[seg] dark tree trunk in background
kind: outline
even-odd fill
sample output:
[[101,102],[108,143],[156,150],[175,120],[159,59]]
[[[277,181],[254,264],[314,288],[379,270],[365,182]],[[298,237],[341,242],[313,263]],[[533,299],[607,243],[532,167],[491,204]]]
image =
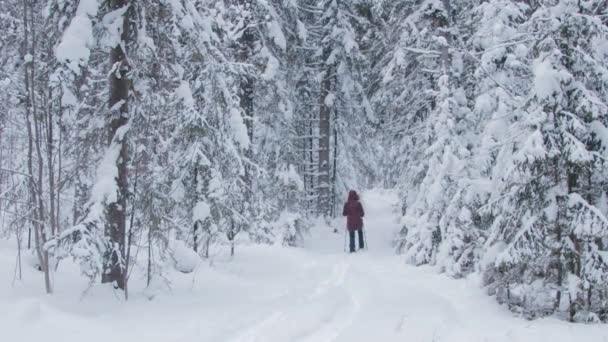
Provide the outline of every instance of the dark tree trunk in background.
[[[252,149],[253,137],[254,101],[254,84],[255,82],[253,74],[255,71],[251,68],[247,68],[245,74],[241,76],[239,94],[240,105],[250,144],[245,151],[245,157],[251,161],[253,157]],[[238,42],[238,60],[244,65],[248,65],[252,56],[256,38],[254,30],[252,26],[251,19],[253,8],[252,0],[237,0],[239,5],[248,13],[243,22],[243,33]],[[245,191],[245,198],[247,201],[251,198],[252,192],[252,168],[248,162],[245,166],[245,173],[244,180],[247,187]]]
[[337,191],[336,187],[337,177],[337,166],[338,144],[338,139],[337,122],[336,113],[334,113],[334,125],[333,130],[334,140],[333,159],[332,176],[331,181],[332,185],[331,211],[331,217],[334,218],[336,217],[337,203]]
[[[328,218],[331,213],[330,172],[330,139],[331,129],[330,120],[332,108],[327,105],[327,99],[330,94],[331,80],[331,66],[326,68],[325,74],[321,83],[321,88],[319,100],[320,111],[319,112],[319,148],[318,171],[318,213]],[[323,58],[324,61],[328,58]]]
[[[198,220],[194,222],[193,227],[193,248],[195,252],[198,252],[198,242],[199,226],[199,222]],[[198,190],[199,186],[198,179],[199,168],[197,164],[194,169],[193,182],[194,189]],[[197,205],[193,202],[193,206]]]
[[198,231],[199,221],[196,221],[193,226],[193,250],[196,252],[198,252]]
[[[110,146],[118,145],[120,150],[116,166],[118,170],[117,185],[117,200],[107,205],[107,215],[106,234],[110,241],[104,262],[104,272],[102,276],[102,283],[113,282],[116,287],[124,290],[126,286],[125,262],[126,200],[128,192],[127,172],[128,148],[126,134],[120,131],[128,122],[128,116],[129,67],[123,47],[128,44],[129,31],[128,18],[128,10],[123,17],[121,39],[123,43],[112,48],[110,55],[112,70],[110,77],[110,98],[109,103],[111,119],[109,128]],[[110,0],[111,11],[128,5],[128,0]]]

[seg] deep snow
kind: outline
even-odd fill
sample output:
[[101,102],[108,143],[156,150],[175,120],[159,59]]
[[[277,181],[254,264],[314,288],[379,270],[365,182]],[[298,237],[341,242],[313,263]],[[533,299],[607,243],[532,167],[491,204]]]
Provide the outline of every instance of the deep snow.
[[127,304],[106,287],[96,286],[83,296],[84,282],[76,269],[67,263],[59,268],[54,296],[44,296],[42,276],[25,264],[23,280],[13,283],[15,249],[11,242],[0,241],[0,335],[3,341],[69,341],[213,342],[366,341],[466,342],[539,341],[566,342],[575,341],[608,342],[608,326],[571,324],[552,318],[530,321],[514,317],[479,288],[475,277],[465,280],[453,280],[430,268],[405,265],[401,257],[395,256],[390,243],[397,228],[393,207],[396,197],[387,191],[371,191],[363,194],[369,250],[354,254],[344,254],[344,235],[321,225],[307,239],[305,248],[292,249],[274,246],[238,246],[236,257],[232,260],[224,253],[214,255],[211,263],[205,261],[193,274],[170,273],[171,290],[142,291],[143,279],[135,275],[131,282],[131,298]]

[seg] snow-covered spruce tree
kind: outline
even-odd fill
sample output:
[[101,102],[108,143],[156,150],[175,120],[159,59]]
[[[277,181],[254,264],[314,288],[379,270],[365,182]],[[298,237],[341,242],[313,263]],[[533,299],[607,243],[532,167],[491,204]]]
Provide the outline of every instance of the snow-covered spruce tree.
[[[80,4],[53,0],[46,3],[47,31],[51,32],[58,31],[49,41],[53,48],[49,55],[55,59],[51,64],[53,71],[51,77],[53,85],[59,89],[61,101],[63,144],[65,159],[71,167],[65,171],[70,177],[63,177],[64,186],[72,192],[65,195],[71,205],[64,204],[64,214],[57,216],[64,221],[63,226],[67,227],[75,224],[82,217],[84,207],[90,196],[90,189],[94,180],[96,162],[102,157],[103,147],[107,138],[96,112],[105,104],[102,98],[107,98],[107,91],[105,81],[107,77],[101,67],[107,59],[103,50],[94,43],[101,34],[100,30],[94,30],[94,24],[100,20],[98,4],[94,1],[84,1]],[[100,96],[90,96],[97,93]]]
[[0,228],[0,236],[5,237],[12,235],[12,231],[18,226],[29,227],[31,223],[8,214],[8,212],[24,214],[27,210],[22,202],[27,202],[27,189],[23,181],[25,161],[22,157],[25,153],[26,140],[21,137],[21,133],[24,126],[22,115],[23,103],[25,87],[20,83],[22,73],[23,57],[19,50],[14,48],[21,45],[23,26],[21,22],[21,6],[3,1],[0,5],[1,18],[0,29],[4,33],[0,38],[0,47],[8,53],[0,55]]
[[319,83],[319,91],[317,95],[319,127],[318,161],[318,178],[316,186],[318,193],[318,213],[327,216],[333,215],[338,201],[337,196],[350,187],[355,187],[364,183],[363,177],[373,174],[375,155],[361,138],[361,132],[376,120],[368,100],[368,95],[363,84],[368,62],[358,43],[359,39],[369,28],[368,18],[362,15],[369,5],[362,1],[328,1],[320,1],[317,5],[319,15],[315,18],[314,43],[317,51],[314,57],[319,66],[316,78]]
[[[456,3],[443,2],[444,9],[449,13],[448,23],[452,23],[448,31],[441,34],[449,44],[441,48],[442,65],[449,73],[440,76],[438,83],[439,91],[436,98],[437,108],[431,112],[427,125],[431,125],[431,144],[426,151],[430,165],[423,181],[421,191],[432,198],[436,189],[442,189],[442,196],[428,201],[432,208],[441,212],[438,224],[438,244],[435,264],[449,275],[458,277],[466,275],[474,270],[481,253],[481,243],[483,239],[484,221],[477,210],[487,199],[487,183],[473,157],[480,152],[478,140],[480,125],[484,118],[471,111],[470,98],[477,84],[472,78],[467,77],[474,69],[475,59],[467,58],[468,48],[466,40],[473,35],[468,22],[474,1],[464,1]],[[424,188],[428,180],[432,180],[432,185],[428,188]]]
[[[253,134],[257,117],[255,109],[254,91],[257,86],[257,64],[259,60],[257,55],[262,47],[261,31],[265,28],[264,21],[267,13],[261,15],[260,11],[262,6],[267,4],[259,4],[255,1],[247,0],[234,0],[225,2],[226,25],[221,28],[227,33],[224,43],[231,51],[227,50],[227,58],[235,63],[232,69],[238,100],[238,107],[233,109],[234,118],[230,118],[236,123],[240,120],[246,130],[234,133],[240,136],[240,148],[243,154],[240,184],[243,195],[243,201],[239,213],[242,218],[234,229],[238,231],[249,229],[253,222],[253,212],[260,207],[253,203],[254,193],[254,180],[257,166],[253,159]],[[276,32],[282,36],[280,28],[276,27]],[[284,38],[280,37],[280,41],[284,47]],[[232,241],[234,232],[228,237]]]
[[253,196],[250,201],[253,218],[249,231],[252,240],[296,245],[300,242],[306,225],[303,213],[305,198],[303,182],[297,168],[301,161],[299,139],[297,131],[299,124],[295,113],[294,96],[298,86],[293,78],[299,72],[304,34],[298,6],[294,1],[274,4],[258,2],[254,9],[252,18],[255,22],[257,42],[250,59],[255,70],[254,105],[255,118],[252,122],[253,127],[252,142],[252,158],[256,165],[252,190]]
[[524,44],[530,40],[519,31],[519,26],[525,19],[528,6],[511,0],[506,1],[483,2],[469,11],[460,11],[461,30],[467,30],[468,34],[460,36],[464,63],[464,74],[471,75],[461,82],[467,98],[472,98],[472,111],[467,115],[466,124],[467,145],[471,153],[465,162],[468,166],[468,172],[459,180],[456,192],[441,220],[442,234],[439,262],[450,275],[463,276],[479,268],[483,268],[488,259],[479,260],[485,253],[484,243],[491,232],[492,215],[483,210],[495,182],[499,182],[501,178],[500,174],[505,168],[505,158],[510,152],[508,124],[517,117],[516,109],[527,90],[528,75],[525,60],[527,48]]
[[[380,137],[379,122],[369,100],[372,91],[369,85],[372,78],[371,69],[381,34],[379,30],[379,18],[369,1],[349,2],[349,6],[340,13],[344,22],[341,37],[335,42],[338,61],[335,78],[336,82],[333,123],[332,178],[334,185],[332,192],[332,209],[335,216],[339,216],[344,194],[353,189],[368,188],[376,184],[380,166],[380,157],[385,153],[381,146],[372,142]],[[350,28],[345,20],[351,17]],[[352,38],[354,45],[350,46]]]
[[[412,72],[419,64],[417,58],[406,49],[411,42],[418,29],[407,19],[415,9],[416,4],[412,1],[408,2],[399,2],[383,1],[376,4],[375,11],[378,17],[382,35],[379,40],[379,46],[373,49],[379,54],[373,59],[370,83],[371,102],[380,123],[381,135],[380,140],[385,148],[383,152],[380,166],[384,184],[389,187],[396,187],[402,177],[403,168],[407,165],[405,161],[412,158],[407,154],[416,150],[408,147],[406,137],[414,135],[417,131],[407,126],[417,124],[409,119],[415,111],[414,103],[426,102],[425,96],[417,93],[414,97],[415,89],[424,89],[409,86],[415,84],[414,79],[422,81],[428,80],[428,76],[421,72]],[[413,58],[403,58],[407,55]]]
[[309,214],[317,213],[317,196],[318,142],[318,100],[317,96],[319,89],[316,79],[318,64],[316,54],[317,49],[314,42],[315,35],[314,31],[317,16],[316,5],[313,1],[302,0],[297,2],[296,10],[290,11],[288,17],[292,25],[288,30],[286,65],[295,66],[286,68],[285,76],[288,81],[288,95],[293,108],[292,129],[295,134],[293,144],[296,149],[298,172],[302,178],[304,190],[301,207]]
[[513,122],[511,131],[524,133],[512,146],[512,166],[505,174],[501,189],[491,200],[495,234],[490,241],[499,252],[493,267],[486,271],[486,279],[500,301],[530,317],[558,312],[572,321],[594,321],[606,319],[606,285],[607,269],[605,240],[608,232],[608,220],[600,208],[605,207],[606,196],[605,153],[606,112],[605,69],[598,66],[606,63],[606,55],[595,47],[604,43],[608,37],[606,27],[594,14],[595,8],[591,2],[563,1],[558,3],[540,2],[526,25],[526,30],[539,33],[530,51],[533,79],[531,95],[519,112],[521,118]]
[[[110,132],[106,130],[104,118],[99,113],[107,107],[108,89],[108,54],[103,43],[106,32],[102,21],[107,11],[96,1],[82,1],[77,4],[60,1],[48,1],[46,15],[50,32],[54,26],[60,30],[59,35],[50,40],[52,44],[53,67],[52,82],[61,91],[62,130],[63,134],[62,143],[66,169],[62,182],[66,190],[62,213],[59,218],[63,220],[62,227],[67,228],[75,225],[85,217],[93,186],[96,180],[97,167],[104,155]],[[69,241],[76,243],[82,235],[78,232],[71,232],[60,239],[66,248],[58,248],[56,252],[59,259],[68,256],[71,249]]]
[[[94,196],[92,192],[101,177],[100,166],[105,157],[111,133],[106,127],[108,118],[101,114],[108,108],[109,89],[108,82],[108,72],[112,67],[108,62],[108,45],[112,40],[113,30],[107,28],[119,23],[106,5],[94,0],[89,0],[76,3],[61,1],[49,1],[47,5],[49,25],[55,25],[62,30],[62,34],[54,42],[53,54],[55,58],[53,79],[62,89],[64,101],[62,101],[64,121],[70,125],[65,128],[65,156],[69,177],[63,177],[70,193],[64,195],[70,203],[69,212],[65,206],[65,227],[73,227],[85,221],[94,205]],[[92,236],[100,231],[94,230],[85,231],[78,229],[59,237],[60,247],[56,250],[59,259],[71,255],[80,261],[84,272],[89,275],[99,261],[90,259],[97,253],[92,251],[99,247],[88,243],[88,238],[96,239]]]
[[[175,7],[164,1],[154,1],[141,6],[135,3],[136,23],[134,28],[136,36],[134,53],[130,54],[130,60],[133,66],[133,89],[131,121],[131,162],[129,166],[131,179],[128,224],[126,233],[127,245],[126,257],[129,274],[134,267],[146,270],[146,286],[155,287],[161,282],[168,283],[165,276],[168,266],[172,265],[182,272],[192,271],[192,265],[180,265],[181,261],[174,256],[177,249],[184,248],[184,242],[175,239],[186,239],[190,231],[187,226],[182,225],[182,218],[187,208],[180,208],[175,193],[175,175],[171,166],[174,162],[171,147],[172,135],[179,120],[179,114],[184,110],[182,92],[182,84],[183,68],[180,64],[183,48],[179,41],[181,35],[174,12]],[[136,246],[135,241],[146,241]],[[141,255],[137,261],[132,255]],[[145,248],[145,253],[141,252],[139,248]],[[140,260],[142,265],[135,265]]]
[[[246,126],[241,115],[238,92],[239,86],[239,64],[231,62],[222,39],[229,31],[230,23],[221,19],[220,24],[210,19],[226,16],[227,9],[220,3],[201,3],[199,7],[187,5],[179,6],[174,11],[177,15],[187,47],[183,51],[180,59],[197,63],[184,63],[179,95],[185,105],[173,136],[178,147],[175,175],[179,174],[184,192],[184,201],[190,212],[189,225],[204,241],[205,246],[212,237],[224,237],[231,245],[233,251],[236,235],[248,225],[249,219],[245,212],[245,152],[250,143]],[[183,27],[183,23],[191,23]]]
[[[427,1],[407,17],[404,38],[399,44],[402,53],[411,54],[411,62],[400,61],[404,56],[395,56],[385,71],[385,83],[391,83],[396,73],[405,72],[419,88],[426,87],[425,101],[423,96],[412,94],[418,103],[410,103],[409,113],[402,119],[406,126],[416,125],[418,133],[404,136],[404,144],[410,145],[419,155],[410,155],[405,165],[403,190],[406,195],[403,222],[404,228],[401,234],[399,249],[414,264],[443,263],[436,257],[440,247],[442,256],[448,264],[449,271],[459,273],[462,268],[469,267],[472,250],[464,244],[475,239],[472,224],[472,212],[462,204],[465,193],[458,187],[464,187],[471,176],[468,162],[472,142],[466,128],[471,122],[464,89],[458,84],[465,71],[461,54],[456,47],[460,43],[455,40],[458,28],[449,24],[456,18],[451,13],[456,10],[439,1]],[[409,76],[417,68],[424,76]],[[397,94],[397,99],[405,94]]]
[[385,38],[386,52],[374,71],[378,78],[378,84],[372,98],[374,109],[382,122],[383,144],[387,149],[384,154],[386,162],[383,163],[384,174],[390,184],[400,184],[399,188],[403,189],[404,207],[408,201],[405,196],[414,194],[415,185],[420,183],[420,176],[416,176],[414,168],[418,161],[422,159],[422,149],[417,146],[423,139],[422,123],[426,118],[431,107],[432,97],[424,90],[432,88],[435,81],[433,70],[436,70],[435,53],[428,48],[432,41],[424,38],[431,26],[430,21],[424,17],[422,6],[428,3],[418,4],[414,1],[394,3],[385,2],[382,13],[386,20]]
[[[318,53],[320,67],[319,72],[318,115],[318,120],[319,124],[318,129],[319,138],[318,147],[318,175],[316,187],[318,192],[317,209],[318,214],[328,218],[331,212],[331,191],[333,185],[330,181],[330,149],[331,127],[331,116],[335,101],[335,93],[336,85],[332,84],[333,76],[337,72],[336,67],[336,56],[332,54],[334,40],[332,36],[334,27],[343,28],[337,25],[346,24],[340,20],[344,17],[338,17],[341,13],[342,8],[338,7],[338,3],[342,4],[344,2],[330,1],[322,1],[317,5],[321,15],[317,24],[321,27],[320,32],[318,32],[319,38],[318,44],[320,50]],[[354,44],[354,40],[352,40],[350,45]]]
[[[75,82],[65,87],[74,98],[75,106],[86,106],[87,102],[79,103],[77,95],[86,96],[87,92],[96,90],[88,87],[88,80],[78,84],[78,79],[85,73],[95,69],[87,67],[94,46],[99,48],[99,53],[110,57],[110,65],[102,63],[96,67],[107,66],[106,74],[110,74],[107,90],[110,100],[107,104],[94,102],[97,110],[85,110],[91,117],[87,122],[93,126],[104,127],[107,147],[98,165],[95,181],[90,193],[90,198],[84,210],[74,210],[74,214],[82,213],[74,227],[64,230],[49,246],[56,246],[61,256],[71,255],[79,261],[83,272],[93,280],[100,276],[103,282],[112,282],[116,287],[126,290],[127,279],[125,257],[126,248],[125,243],[127,197],[129,192],[127,175],[128,161],[128,99],[131,86],[129,65],[126,51],[133,38],[131,23],[128,17],[134,15],[134,8],[126,1],[115,1],[103,4],[93,0],[80,1],[71,18],[60,17],[59,23],[69,22],[64,31],[61,40],[55,49],[55,55],[59,62],[64,63],[73,74],[59,70],[57,74],[60,82]],[[51,1],[49,8],[60,16],[64,3]],[[99,112],[105,112],[107,120],[100,116]],[[87,186],[81,183],[74,186]],[[75,142],[83,141],[75,138]]]
[[[224,29],[229,33],[226,40],[230,59],[236,61],[239,68],[235,68],[239,82],[239,94],[240,113],[247,128],[249,144],[245,150],[245,173],[242,178],[245,186],[245,207],[242,214],[248,217],[247,231],[251,239],[258,242],[284,242],[292,245],[300,234],[302,217],[298,213],[299,199],[303,198],[300,188],[292,186],[299,183],[298,173],[290,173],[295,183],[284,183],[286,171],[294,167],[296,150],[293,141],[293,110],[290,95],[286,61],[289,54],[288,47],[288,40],[297,39],[295,33],[298,26],[298,9],[295,3],[272,3],[252,1],[230,1],[227,9],[228,21],[232,26]],[[276,229],[272,223],[282,217],[281,221],[285,221],[282,213],[287,210],[292,213],[290,222],[291,230]]]

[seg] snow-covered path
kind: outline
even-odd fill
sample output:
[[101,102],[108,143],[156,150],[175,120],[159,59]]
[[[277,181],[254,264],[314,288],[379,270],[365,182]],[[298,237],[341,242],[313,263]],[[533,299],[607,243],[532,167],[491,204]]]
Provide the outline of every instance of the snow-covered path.
[[[57,283],[57,293],[52,297],[41,296],[41,281],[33,278],[18,287],[11,287],[7,272],[1,273],[0,294],[0,332],[11,341],[69,341],[222,342],[355,342],[359,341],[474,342],[575,341],[608,342],[608,328],[603,325],[574,325],[553,319],[544,319],[531,322],[516,318],[478,288],[473,280],[454,280],[438,274],[430,268],[408,266],[391,250],[390,241],[397,228],[393,211],[394,196],[386,192],[377,191],[364,194],[369,250],[354,254],[343,253],[344,235],[332,233],[330,229],[317,229],[302,249],[252,246],[240,248],[234,261],[217,255],[214,266],[203,266],[193,275],[172,274],[171,294],[162,294],[149,301],[144,293],[134,293],[129,303],[122,303],[111,294],[98,290],[79,301],[74,283]],[[9,250],[0,244],[0,270],[9,269],[10,255],[2,255]]]

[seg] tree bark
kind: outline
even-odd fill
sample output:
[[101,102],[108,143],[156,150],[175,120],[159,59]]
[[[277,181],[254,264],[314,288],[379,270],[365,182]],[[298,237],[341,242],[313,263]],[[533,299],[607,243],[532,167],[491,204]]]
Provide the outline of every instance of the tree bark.
[[[125,50],[129,37],[128,9],[123,17],[121,38],[121,42],[112,48],[110,54],[110,59],[112,70],[109,83],[110,89],[110,98],[109,103],[111,119],[109,126],[110,146],[119,145],[119,156],[116,162],[117,171],[116,188],[117,194],[116,201],[107,204],[107,212],[106,235],[111,241],[105,256],[104,271],[102,277],[102,283],[113,283],[115,287],[125,290],[126,286],[125,248],[126,216],[126,198],[128,194],[127,162],[129,156],[126,132],[118,131],[128,124],[128,115],[129,67]],[[110,10],[117,10],[128,5],[129,0],[110,0]]]

